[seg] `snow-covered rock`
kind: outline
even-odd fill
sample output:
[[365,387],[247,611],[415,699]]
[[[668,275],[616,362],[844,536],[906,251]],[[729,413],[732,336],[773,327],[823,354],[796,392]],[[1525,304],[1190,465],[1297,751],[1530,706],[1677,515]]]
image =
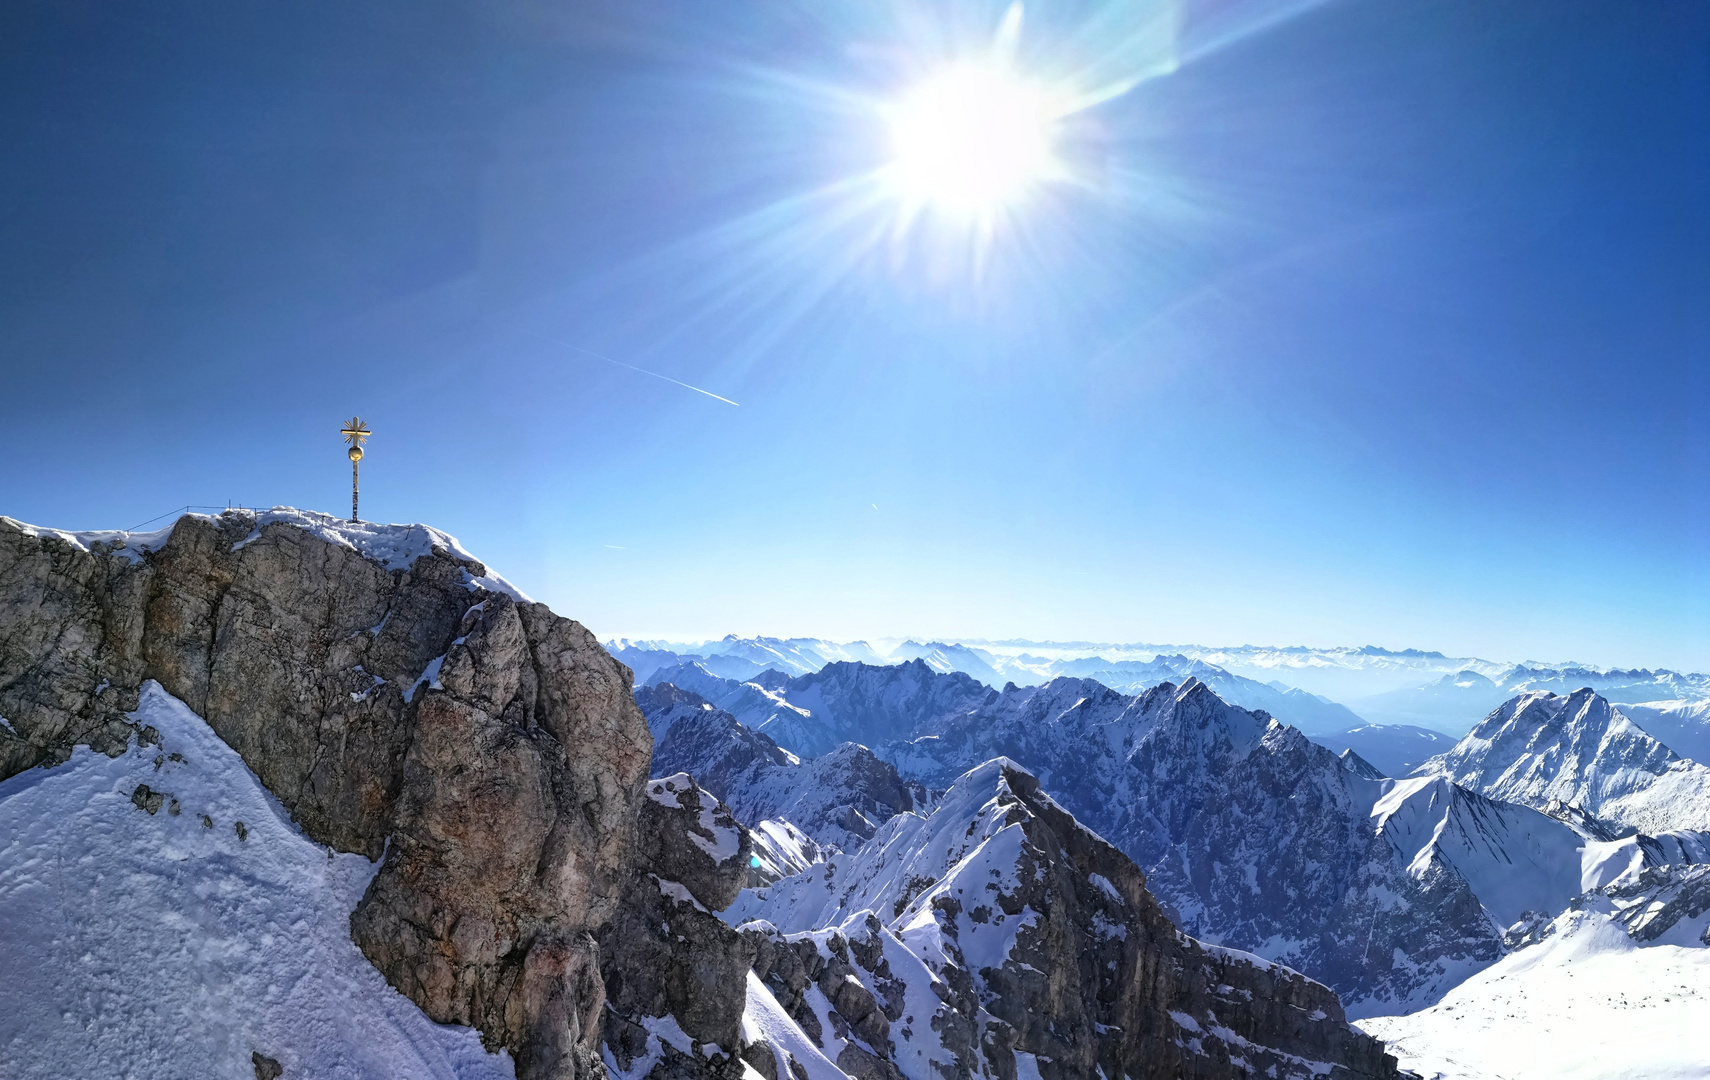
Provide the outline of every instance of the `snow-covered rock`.
[[1464,881],[1498,932],[1509,927],[1529,913],[1559,913],[1584,889],[1584,854],[1588,839],[1566,824],[1523,806],[1492,801],[1436,775],[1393,782],[1375,805],[1371,814],[1379,835],[1389,841],[1413,878],[1425,881],[1437,874],[1454,874]]
[[797,874],[823,861],[837,850],[819,843],[786,818],[763,819],[751,827],[753,855],[748,884],[761,885]]
[[700,662],[687,662],[656,670],[645,683],[652,686],[667,684],[693,692],[734,716],[747,727],[765,732],[769,737],[786,745],[836,745],[836,734],[830,727],[815,720],[808,710],[788,703],[783,690],[787,681],[778,689],[771,689],[755,681],[740,682],[716,675]]
[[[1153,891],[1188,933],[1287,964],[1335,987],[1354,1015],[1426,1005],[1463,978],[1501,957],[1503,930],[1535,904],[1554,912],[1580,889],[1580,835],[1533,809],[1500,806],[1445,786],[1402,788],[1352,757],[1347,761],[1264,715],[1229,705],[1199,682],[1162,686],[1130,698],[1092,681],[1063,678],[1039,688],[1010,688],[985,707],[926,727],[926,733],[879,748],[902,772],[934,785],[945,783],[963,763],[1004,755],[1028,766],[1067,808],[1139,862]],[[1488,909],[1475,889],[1495,889]]]
[[814,673],[788,678],[772,672],[745,683],[722,678],[696,662],[655,670],[650,681],[656,686],[669,682],[695,693],[731,713],[747,727],[763,733],[788,751],[810,758],[823,754],[844,742],[854,741],[870,745],[911,732],[944,716],[966,712],[996,694],[965,674],[936,672],[920,659],[884,666],[853,662],[833,662]]
[[749,824],[780,818],[800,829],[818,845],[851,850],[873,835],[879,825],[897,813],[919,808],[928,795],[922,784],[901,780],[895,768],[859,744],[846,743],[808,762],[781,748],[762,732],[751,730],[729,714],[667,684],[636,691],[645,716],[675,716],[655,750],[654,772],[685,771],[730,806],[737,818]]
[[[1491,799],[1442,780],[1389,780],[1353,755],[1344,761],[1265,715],[1230,705],[1197,680],[1130,696],[1090,679],[1059,678],[1041,687],[1010,687],[973,701],[929,684],[961,677],[923,672],[927,685],[890,699],[886,709],[850,709],[846,701],[888,700],[875,690],[909,678],[908,665],[883,670],[850,664],[834,671],[843,692],[815,703],[822,714],[839,705],[858,738],[863,715],[875,716],[878,732],[906,732],[876,747],[901,773],[938,787],[979,761],[1004,755],[1029,767],[1063,803],[1140,863],[1167,909],[1194,935],[1258,953],[1321,978],[1340,991],[1355,1013],[1426,1005],[1467,975],[1497,960],[1515,923],[1556,915],[1598,875],[1587,863],[1655,865],[1643,845],[1660,841],[1602,832],[1595,818],[1579,820],[1545,800],[1534,808]],[[679,740],[682,754],[662,745],[672,768],[725,770],[720,753]],[[737,787],[802,795],[792,784],[746,781],[730,788],[734,806],[743,803]],[[775,815],[803,823],[774,800],[749,809],[747,821]],[[817,838],[849,849],[860,838],[806,830]],[[1604,841],[1626,843],[1624,854],[1599,849]],[[804,679],[778,682],[781,697]]]
[[132,718],[148,735],[114,758],[81,747],[59,767],[29,771],[0,782],[0,1074],[22,1080],[71,1076],[251,1076],[253,1053],[280,1062],[286,1076],[490,1080],[514,1075],[508,1054],[487,1055],[475,1030],[436,1024],[387,982],[350,940],[349,918],[378,867],[360,855],[335,853],[307,838],[232,749],[182,703],[150,681]]
[[1129,860],[1055,804],[1028,772],[1001,758],[959,776],[930,814],[900,813],[863,847],[766,887],[747,890],[724,916],[756,943],[755,973],[768,990],[753,1028],[768,1024],[784,1034],[764,1055],[782,1078],[792,1058],[811,1073],[821,1057],[852,1076],[939,1080],[943,1076],[1136,1077],[1264,1075],[1282,1077],[1393,1075],[1378,1046],[1350,1038],[1334,995],[1317,983],[1251,956],[1200,944],[1178,933],[1146,890],[1143,877]]
[[714,706],[699,694],[667,683],[656,686],[638,686],[634,692],[634,698],[648,721],[649,730],[656,746],[667,737],[672,727],[680,721],[694,718],[700,713],[713,710]]
[[1710,829],[1710,768],[1681,758],[1594,691],[1585,688],[1565,697],[1545,691],[1522,694],[1495,710],[1450,750],[1420,766],[1419,773],[1440,773],[1491,798],[1543,808],[1555,800],[1577,806],[1597,817],[1648,833]]

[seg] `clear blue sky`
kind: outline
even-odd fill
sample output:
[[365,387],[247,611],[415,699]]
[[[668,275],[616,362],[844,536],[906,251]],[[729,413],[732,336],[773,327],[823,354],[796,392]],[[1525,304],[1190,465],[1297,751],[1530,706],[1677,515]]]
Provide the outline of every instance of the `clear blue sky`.
[[[1082,181],[1044,188],[995,235],[981,263],[932,238],[884,242],[886,210],[849,193],[882,141],[863,106],[998,25],[1001,3],[16,3],[0,8],[0,392],[6,434],[0,513],[59,527],[125,527],[183,503],[284,503],[343,512],[348,474],[336,428],[356,410],[376,429],[365,466],[365,516],[446,527],[524,588],[602,634],[805,633],[1383,645],[1502,657],[1710,669],[1710,7],[1692,0],[1323,3],[1264,26],[1241,3],[1189,4],[1175,34],[1121,19],[1171,5],[1030,4],[1017,63],[1041,75],[1152,76],[1073,119],[1063,137]],[[541,334],[714,391],[739,408],[534,337]]]

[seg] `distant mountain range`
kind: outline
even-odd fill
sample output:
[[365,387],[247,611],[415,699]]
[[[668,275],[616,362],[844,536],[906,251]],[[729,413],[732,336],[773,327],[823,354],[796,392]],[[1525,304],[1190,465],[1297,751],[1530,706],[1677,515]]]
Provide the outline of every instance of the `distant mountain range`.
[[[1057,662],[1098,658],[1114,663],[1181,655],[1263,683],[1275,681],[1342,701],[1422,685],[1463,669],[1495,676],[1515,665],[1414,649],[1393,650],[1375,646],[1320,648],[1301,646],[1211,646],[1108,642],[962,639],[952,642],[917,639],[843,643],[816,638],[727,637],[705,641],[683,641],[614,639],[605,643],[616,656],[634,649],[639,679],[648,653],[668,653],[707,660],[721,656],[753,665],[753,673],[769,665],[787,673],[800,673],[799,665],[819,665],[836,660],[855,660],[872,663],[922,658],[939,670],[962,670],[1000,688],[1004,681],[1033,686],[1063,672],[1052,667]],[[719,673],[743,679],[749,675],[733,668]],[[766,653],[775,652],[785,663],[767,662]]]
[[[767,674],[747,684],[719,677],[698,662],[653,672],[655,684],[636,693],[651,718],[679,679],[704,699],[696,725],[720,733],[712,767],[733,806],[754,803],[788,821],[792,800],[813,822],[814,840],[863,851],[861,838],[832,821],[839,808],[864,804],[858,831],[937,806],[932,793],[995,758],[1016,762],[1072,814],[1135,860],[1153,892],[1188,934],[1287,964],[1333,986],[1357,1017],[1420,1008],[1506,953],[1509,939],[1623,876],[1710,853],[1710,798],[1696,799],[1704,768],[1680,759],[1596,693],[1528,695],[1504,706],[1458,743],[1431,729],[1358,725],[1312,739],[1267,715],[1229,703],[1198,677],[1124,693],[1092,678],[1060,676],[1041,686],[992,688],[959,671],[936,671],[927,653],[898,665],[836,662],[811,675]],[[807,774],[816,759],[862,761],[868,752],[848,743],[864,743],[886,768],[837,764],[819,796]],[[763,743],[776,763],[750,772],[728,768],[732,746]],[[912,812],[865,793],[921,784]],[[667,733],[660,749],[668,767],[695,771],[696,763]],[[1145,675],[1191,661],[1174,655],[1149,672],[1137,662],[1099,668]]]
[[[1317,738],[1375,725],[1406,725],[1459,737],[1499,704],[1523,693],[1545,690],[1564,695],[1586,686],[1648,720],[1683,756],[1710,760],[1710,675],[1646,669],[1599,669],[1583,665],[1509,664],[1415,649],[1274,647],[1264,646],[1210,647],[1081,642],[1001,641],[835,642],[817,638],[728,637],[707,642],[609,641],[606,647],[635,672],[637,683],[652,682],[657,671],[693,661],[719,677],[746,683],[769,669],[783,676],[811,675],[831,663],[899,664],[917,660],[935,672],[960,672],[989,688],[1037,686],[1063,675],[1096,679],[1111,688],[1134,694],[1159,684],[1197,678],[1234,705],[1263,710]],[[1393,741],[1389,735],[1369,732],[1355,738],[1393,762],[1413,761],[1414,749],[1376,750],[1376,743]]]

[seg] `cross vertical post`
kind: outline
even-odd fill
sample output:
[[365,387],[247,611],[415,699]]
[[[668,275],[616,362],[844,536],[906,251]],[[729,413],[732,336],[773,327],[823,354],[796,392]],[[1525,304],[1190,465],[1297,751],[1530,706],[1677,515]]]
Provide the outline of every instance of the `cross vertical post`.
[[358,417],[354,416],[343,428],[341,433],[349,444],[348,456],[352,464],[352,511],[350,521],[354,523],[359,521],[358,512],[359,482],[359,463],[364,455],[363,445],[371,433],[369,428]]

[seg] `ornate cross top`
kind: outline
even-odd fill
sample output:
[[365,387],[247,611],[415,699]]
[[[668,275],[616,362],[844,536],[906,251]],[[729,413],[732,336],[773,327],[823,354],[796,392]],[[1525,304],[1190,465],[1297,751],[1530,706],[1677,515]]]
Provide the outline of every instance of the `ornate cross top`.
[[[371,433],[369,428],[357,417],[353,417],[342,430],[342,434],[353,449],[359,450],[367,438]],[[354,461],[362,456],[358,453],[352,456]]]
[[352,464],[353,473],[352,482],[352,509],[351,522],[358,522],[359,464],[364,455],[363,444],[370,435],[370,430],[356,415],[343,428],[341,433],[349,444],[348,456]]

